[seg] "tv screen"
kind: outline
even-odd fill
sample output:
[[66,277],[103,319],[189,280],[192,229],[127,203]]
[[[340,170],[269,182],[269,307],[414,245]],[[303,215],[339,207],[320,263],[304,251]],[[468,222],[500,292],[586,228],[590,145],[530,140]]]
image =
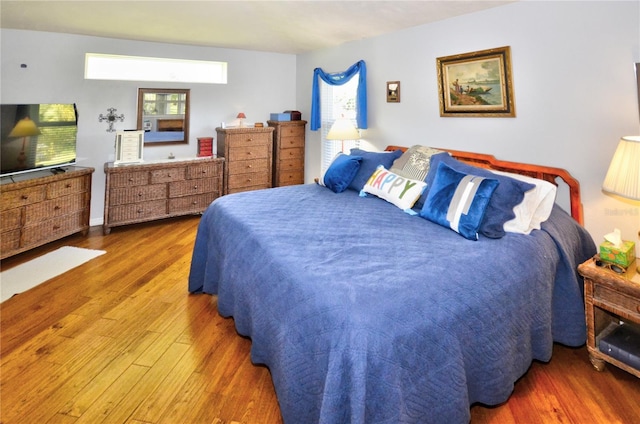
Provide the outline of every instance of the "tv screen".
[[0,104],[0,174],[4,176],[41,169],[55,168],[75,163],[76,159],[77,117],[76,104]]

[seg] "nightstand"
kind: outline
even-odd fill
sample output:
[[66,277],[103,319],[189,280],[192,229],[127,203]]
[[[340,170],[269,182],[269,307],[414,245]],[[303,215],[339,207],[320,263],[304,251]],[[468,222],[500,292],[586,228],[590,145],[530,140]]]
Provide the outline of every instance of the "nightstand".
[[[599,371],[604,370],[606,362],[612,364],[640,378],[640,367],[631,365],[611,356],[601,345],[604,339],[605,343],[615,331],[619,331],[621,324],[633,329],[640,329],[640,275],[635,271],[636,263],[632,264],[626,274],[618,274],[606,268],[596,266],[592,258],[577,267],[579,272],[584,278],[585,296],[585,307],[587,331],[587,346],[591,363]],[[640,338],[631,340],[631,345],[637,349],[640,344]]]

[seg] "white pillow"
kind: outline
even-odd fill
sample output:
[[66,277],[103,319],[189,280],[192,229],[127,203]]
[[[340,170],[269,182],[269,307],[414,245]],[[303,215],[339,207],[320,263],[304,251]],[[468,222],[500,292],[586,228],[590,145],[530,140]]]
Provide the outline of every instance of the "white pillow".
[[491,172],[509,177],[535,185],[536,187],[526,192],[522,202],[514,207],[515,218],[505,223],[503,227],[506,232],[529,234],[532,230],[541,228],[541,223],[547,220],[551,213],[556,197],[557,187],[553,184],[546,181],[518,174],[491,170]]
[[403,177],[388,170],[383,165],[379,165],[364,186],[360,193],[361,196],[366,196],[366,193],[370,193],[391,203],[403,210],[410,213],[411,209],[424,190],[427,184],[423,181],[415,180]]

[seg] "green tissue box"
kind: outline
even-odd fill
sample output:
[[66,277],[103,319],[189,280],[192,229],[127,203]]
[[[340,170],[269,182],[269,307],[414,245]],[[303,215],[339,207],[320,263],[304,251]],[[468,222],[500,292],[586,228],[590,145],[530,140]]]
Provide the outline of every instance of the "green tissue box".
[[616,248],[611,242],[605,241],[600,244],[599,249],[600,258],[605,261],[619,265],[626,268],[635,260],[635,243],[631,241],[623,241],[622,247]]

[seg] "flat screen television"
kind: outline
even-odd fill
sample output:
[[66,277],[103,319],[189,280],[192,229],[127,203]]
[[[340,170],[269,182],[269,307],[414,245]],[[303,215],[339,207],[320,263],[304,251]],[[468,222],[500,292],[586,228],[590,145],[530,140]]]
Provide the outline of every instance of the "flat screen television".
[[6,176],[43,169],[58,168],[75,163],[76,159],[76,149],[78,116],[75,104],[50,103],[52,104],[0,104],[0,176]]

